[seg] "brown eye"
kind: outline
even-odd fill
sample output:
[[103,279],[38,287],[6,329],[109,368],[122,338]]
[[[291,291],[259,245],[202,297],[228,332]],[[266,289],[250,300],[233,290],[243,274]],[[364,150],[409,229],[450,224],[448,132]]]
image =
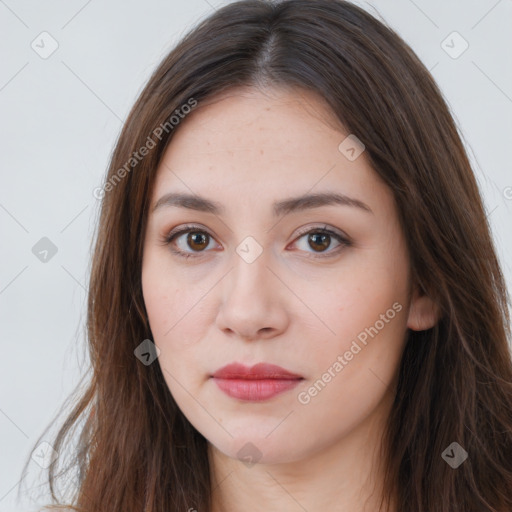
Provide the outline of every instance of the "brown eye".
[[[306,254],[307,257],[317,258],[335,256],[343,249],[351,246],[352,242],[347,237],[329,229],[326,226],[303,231],[295,243],[299,245],[299,249]],[[184,258],[201,257],[203,252],[207,254],[210,243],[215,240],[210,234],[197,226],[192,226],[188,225],[178,231],[172,232],[163,238],[163,244],[168,245],[172,253]],[[336,244],[333,247],[333,238]],[[319,256],[314,256],[315,252]]]
[[307,231],[303,231],[295,243],[302,252],[309,253],[306,257],[319,258],[333,256],[337,256],[340,251],[351,245],[351,241],[346,237],[341,235],[341,234],[329,229],[325,226],[311,229]]
[[209,242],[209,235],[205,233],[198,231],[193,232],[189,232],[187,239],[187,243],[190,248],[197,251],[201,251],[207,247]]
[[186,258],[200,257],[204,251],[206,255],[208,247],[214,239],[210,234],[198,226],[190,225],[186,225],[179,230],[173,231],[164,237],[162,243],[169,246],[171,252],[181,257]]
[[308,242],[313,249],[317,252],[322,252],[326,249],[331,245],[331,239],[330,235],[322,233],[311,233],[308,238]]

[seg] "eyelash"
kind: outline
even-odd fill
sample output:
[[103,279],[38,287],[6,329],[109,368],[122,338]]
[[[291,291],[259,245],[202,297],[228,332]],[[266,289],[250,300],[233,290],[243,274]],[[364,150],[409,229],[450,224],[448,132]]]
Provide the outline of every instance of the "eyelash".
[[[201,257],[204,250],[195,253],[191,253],[175,249],[171,245],[172,242],[181,235],[191,232],[196,232],[205,234],[210,238],[215,238],[199,226],[195,225],[185,225],[183,228],[176,232],[171,232],[160,241],[164,245],[169,245],[170,251],[178,256],[186,259],[191,258]],[[327,225],[322,228],[313,228],[299,233],[297,240],[304,236],[312,233],[317,234],[326,234],[336,239],[341,245],[337,248],[327,253],[318,253],[318,255],[311,255],[306,257],[316,259],[332,257],[338,254],[343,249],[352,245],[351,241],[347,238],[331,230],[327,229]]]

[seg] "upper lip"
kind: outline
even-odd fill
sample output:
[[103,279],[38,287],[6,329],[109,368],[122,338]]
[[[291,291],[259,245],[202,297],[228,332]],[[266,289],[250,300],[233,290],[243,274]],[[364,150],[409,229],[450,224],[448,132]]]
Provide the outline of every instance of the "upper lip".
[[233,379],[245,379],[249,380],[270,379],[289,380],[302,379],[302,376],[290,372],[279,366],[267,363],[259,363],[251,367],[244,366],[243,364],[237,363],[231,363],[219,369],[212,375],[214,378]]

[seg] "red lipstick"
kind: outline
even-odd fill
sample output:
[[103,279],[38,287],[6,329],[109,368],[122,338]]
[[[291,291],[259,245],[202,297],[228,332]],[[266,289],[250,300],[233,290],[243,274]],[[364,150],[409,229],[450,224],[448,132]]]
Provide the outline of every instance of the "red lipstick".
[[239,363],[233,363],[223,367],[215,372],[212,377],[220,389],[228,395],[235,398],[250,401],[260,401],[268,399],[278,394],[295,387],[304,377],[290,372],[278,366],[266,363],[259,363],[249,368]]

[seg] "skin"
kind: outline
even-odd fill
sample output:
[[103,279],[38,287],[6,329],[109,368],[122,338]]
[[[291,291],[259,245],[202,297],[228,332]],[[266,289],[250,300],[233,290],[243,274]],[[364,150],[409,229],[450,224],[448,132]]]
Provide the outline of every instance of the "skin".
[[[337,148],[349,133],[335,121],[322,99],[307,90],[234,88],[200,104],[179,125],[158,170],[150,208],[167,192],[193,193],[220,202],[227,210],[221,215],[173,206],[159,208],[149,216],[144,244],[142,278],[143,294],[155,343],[161,351],[158,360],[171,394],[187,419],[209,442],[214,512],[285,510],[289,511],[377,511],[382,477],[379,450],[382,431],[391,407],[399,362],[409,330],[430,329],[438,320],[437,306],[411,286],[409,257],[392,193],[369,165],[364,152],[352,162]],[[228,397],[209,376],[216,370],[231,362],[276,364],[305,378],[298,387],[262,402],[250,402]],[[373,213],[345,205],[329,205],[273,218],[271,203],[300,194],[326,191],[341,193],[365,202]],[[395,304],[402,306],[367,343],[339,372],[331,369],[361,332],[375,324]],[[184,233],[167,246],[161,242],[172,229],[190,223],[212,236],[188,241]],[[330,236],[324,245],[297,231],[313,231],[324,226],[351,239],[347,246]],[[247,236],[252,236],[263,252],[249,264],[235,250]],[[306,403],[299,402],[330,367],[334,377]],[[246,464],[237,454],[244,446],[258,463]],[[171,253],[171,246],[196,256],[186,259]]]

